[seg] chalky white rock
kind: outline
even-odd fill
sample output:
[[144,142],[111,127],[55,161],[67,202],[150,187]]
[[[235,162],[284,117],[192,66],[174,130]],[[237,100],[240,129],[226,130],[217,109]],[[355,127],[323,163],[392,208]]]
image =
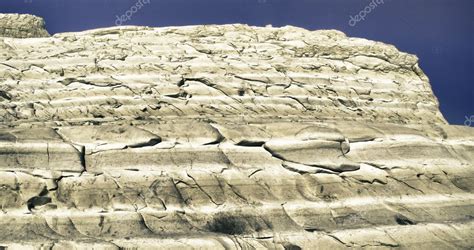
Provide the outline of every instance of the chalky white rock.
[[[449,125],[441,114],[427,78],[418,65],[417,57],[397,50],[394,46],[359,38],[351,38],[336,30],[310,31],[294,27],[254,27],[236,24],[154,28],[125,26],[56,34],[49,37],[43,32],[0,32],[0,106],[0,245],[19,250],[27,247],[63,249],[80,248],[109,249],[129,248],[272,249],[319,249],[355,247],[445,249],[474,247],[474,128]],[[15,20],[31,18],[23,15],[0,15],[0,28]]]

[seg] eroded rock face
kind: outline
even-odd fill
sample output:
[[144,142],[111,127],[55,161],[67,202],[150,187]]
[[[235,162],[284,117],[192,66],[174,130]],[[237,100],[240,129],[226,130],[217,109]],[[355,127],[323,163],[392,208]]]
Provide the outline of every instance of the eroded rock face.
[[45,28],[45,23],[43,19],[39,17],[33,15],[25,14],[0,14],[0,37],[28,38],[41,37],[48,37],[49,34]]
[[474,186],[474,129],[448,125],[440,113],[427,78],[418,67],[417,58],[382,43],[347,37],[339,31],[309,31],[293,27],[261,28],[238,25],[158,28],[120,27],[60,34],[40,39],[0,38],[0,72],[0,204],[0,245],[22,248],[27,246],[66,249],[77,247],[108,249],[135,247],[234,249],[271,248],[279,249],[369,247],[436,248],[468,248],[473,246]]

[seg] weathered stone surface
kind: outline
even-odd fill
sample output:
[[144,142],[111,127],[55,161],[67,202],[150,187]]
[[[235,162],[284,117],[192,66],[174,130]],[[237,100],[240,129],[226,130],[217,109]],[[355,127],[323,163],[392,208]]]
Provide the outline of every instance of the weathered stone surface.
[[276,249],[383,248],[466,249],[474,247],[474,129],[447,124],[440,112],[427,78],[418,66],[417,58],[386,44],[346,36],[335,30],[309,31],[294,27],[264,28],[241,25],[212,25],[160,28],[126,26],[58,34],[48,38],[0,38],[0,209],[0,246],[65,249],[78,248],[111,249],[133,248]]
[[[0,66],[3,92],[2,115],[4,120],[16,124],[23,122],[43,122],[63,124],[141,119],[159,119],[168,121],[176,117],[210,119],[226,118],[232,121],[256,121],[266,118],[291,118],[301,120],[367,120],[402,124],[436,122],[440,124],[446,123],[438,109],[438,104],[432,93],[428,80],[419,68],[416,57],[399,51],[392,46],[363,39],[349,38],[337,31],[308,31],[294,27],[272,28],[249,27],[244,25],[225,25],[221,26],[194,26],[174,28],[119,27],[75,33],[57,34],[47,39],[4,39],[0,44],[14,48],[14,54],[2,57],[6,61]],[[378,67],[370,67],[350,59],[362,57],[377,59]]]
[[0,37],[28,38],[39,37],[47,37],[50,35],[45,28],[45,23],[43,19],[39,17],[33,15],[23,14],[0,14]]

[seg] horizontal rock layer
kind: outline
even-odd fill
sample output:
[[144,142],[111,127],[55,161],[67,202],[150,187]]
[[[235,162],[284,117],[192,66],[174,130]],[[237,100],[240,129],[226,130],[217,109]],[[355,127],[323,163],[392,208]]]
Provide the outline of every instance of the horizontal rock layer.
[[349,38],[339,31],[309,31],[293,27],[275,28],[260,28],[241,25],[225,25],[221,26],[195,26],[175,28],[159,28],[127,27],[102,29],[76,33],[57,34],[50,38],[32,39],[0,39],[0,47],[5,48],[0,56],[0,78],[2,82],[0,102],[0,114],[4,122],[15,124],[27,122],[57,122],[63,124],[83,124],[89,121],[100,122],[140,119],[169,119],[180,117],[212,119],[222,117],[234,119],[258,120],[266,118],[287,118],[317,120],[339,119],[348,120],[367,120],[398,123],[446,123],[438,109],[438,103],[432,92],[427,78],[420,69],[416,57],[399,51],[392,46],[363,39]]
[[159,28],[121,27],[55,35],[50,38],[0,39],[2,62],[0,66],[1,95],[0,154],[0,246],[65,249],[76,248],[112,249],[121,248],[289,249],[340,248],[355,247],[449,249],[474,247],[474,170],[474,128],[448,125],[439,111],[428,81],[417,65],[417,57],[397,51],[393,46],[361,39],[349,38],[337,31],[308,31],[292,27],[276,28],[258,28],[238,25]]
[[[282,122],[250,124],[218,122],[190,122],[147,122],[135,121],[130,124],[41,128],[4,129],[0,134],[1,203],[3,212],[0,223],[3,229],[0,242],[18,241],[45,242],[67,246],[71,244],[126,247],[139,237],[145,244],[181,247],[195,240],[211,248],[242,244],[257,247],[284,247],[291,244],[309,248],[315,244],[327,246],[386,246],[415,247],[442,244],[446,247],[464,247],[472,245],[472,218],[474,214],[474,174],[472,170],[474,131],[470,128],[442,125],[434,129],[424,125],[403,126],[390,124],[346,122]],[[412,231],[422,233],[419,239],[408,238]],[[170,243],[170,239],[183,239],[182,243]]]

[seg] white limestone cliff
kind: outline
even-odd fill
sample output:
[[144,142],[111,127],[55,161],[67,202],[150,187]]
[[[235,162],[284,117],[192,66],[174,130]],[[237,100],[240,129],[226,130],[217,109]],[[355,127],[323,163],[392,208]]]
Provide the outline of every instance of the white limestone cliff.
[[398,51],[394,46],[358,38],[351,38],[336,30],[310,31],[296,27],[264,28],[237,24],[156,28],[127,26],[58,34],[44,38],[0,38],[0,206],[0,246],[65,249],[76,248],[112,249],[128,248],[277,249],[320,249],[353,247],[445,249],[474,247],[474,230],[474,129],[448,124],[441,114],[427,78],[419,67],[416,56]]

